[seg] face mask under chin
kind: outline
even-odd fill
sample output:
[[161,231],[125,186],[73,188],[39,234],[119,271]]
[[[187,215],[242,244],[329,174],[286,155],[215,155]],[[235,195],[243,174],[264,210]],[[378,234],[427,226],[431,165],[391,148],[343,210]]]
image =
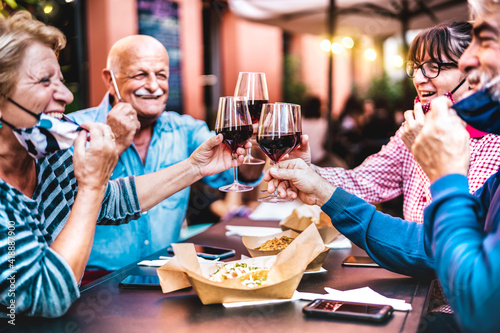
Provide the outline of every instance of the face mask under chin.
[[11,127],[13,134],[19,142],[33,158],[38,159],[49,156],[58,151],[71,147],[82,128],[77,124],[71,121],[68,117],[63,116],[63,120],[51,117],[43,113],[37,114],[23,107],[9,98],[8,99],[10,102],[37,119],[37,123],[32,127],[26,128],[18,128],[3,119],[2,122]]
[[488,86],[463,99],[451,107],[457,112],[458,116],[471,126],[481,131],[494,134],[500,135],[500,101],[492,96],[491,92],[489,90]]

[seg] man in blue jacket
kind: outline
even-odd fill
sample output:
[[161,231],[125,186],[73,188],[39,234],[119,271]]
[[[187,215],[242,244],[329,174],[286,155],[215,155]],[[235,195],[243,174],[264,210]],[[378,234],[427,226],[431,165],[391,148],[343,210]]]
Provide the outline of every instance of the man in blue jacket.
[[[67,115],[80,124],[88,121],[106,123],[113,129],[120,158],[111,179],[132,175],[137,176],[154,172],[184,160],[203,142],[214,135],[205,122],[186,115],[165,111],[168,96],[169,58],[167,51],[161,43],[153,37],[144,35],[134,35],[123,38],[114,44],[108,54],[107,65],[102,74],[108,90],[99,106]],[[190,189],[188,187],[173,195],[145,213],[137,220],[121,226],[97,227],[93,247],[86,270],[94,270],[94,277],[130,264],[179,240],[180,231],[187,209]],[[233,171],[229,171],[203,178],[202,181],[215,188],[232,183],[233,179]],[[256,171],[252,169],[253,175],[245,174],[246,179],[257,180],[262,172],[262,168]],[[87,271],[87,276],[92,277],[92,272]]]
[[[474,332],[498,332],[500,325],[500,230],[500,172],[495,174],[473,195],[469,194],[467,176],[469,161],[468,135],[462,118],[476,129],[500,135],[500,39],[500,0],[468,0],[475,21],[472,42],[460,60],[459,66],[468,76],[469,83],[476,88],[473,94],[450,107],[446,99],[436,99],[432,104],[432,112],[428,112],[423,130],[412,147],[412,152],[432,182],[431,189],[433,200],[425,211],[423,224],[401,220],[378,212],[373,206],[322,179],[313,169],[300,159],[279,162],[279,168],[271,168],[263,180],[275,178],[289,181],[279,183],[280,196],[298,197],[306,203],[319,205],[331,218],[338,230],[367,252],[380,265],[395,272],[418,277],[433,277],[436,272],[448,300],[455,313],[453,317],[460,330]],[[273,182],[269,182],[268,189],[274,190]],[[433,326],[431,321],[422,324]],[[453,324],[447,328],[454,330]]]

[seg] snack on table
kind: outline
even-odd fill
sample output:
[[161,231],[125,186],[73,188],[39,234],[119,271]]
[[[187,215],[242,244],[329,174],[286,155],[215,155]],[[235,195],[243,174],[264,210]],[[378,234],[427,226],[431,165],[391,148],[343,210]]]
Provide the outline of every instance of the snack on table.
[[252,266],[245,263],[233,262],[218,265],[218,269],[211,275],[209,277],[210,281],[221,282],[228,279],[238,278],[241,282],[243,284],[249,287],[253,287],[263,285],[267,279],[267,275],[270,269],[266,268],[262,268],[257,266]]
[[272,239],[268,240],[261,245],[260,247],[256,248],[256,250],[267,251],[281,250],[287,247],[294,239],[294,238],[283,235],[279,238],[276,237]]

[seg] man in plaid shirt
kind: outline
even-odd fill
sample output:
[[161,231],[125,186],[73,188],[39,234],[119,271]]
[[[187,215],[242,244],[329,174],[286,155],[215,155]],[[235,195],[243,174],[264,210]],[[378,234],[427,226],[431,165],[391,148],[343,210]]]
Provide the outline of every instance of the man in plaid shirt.
[[[423,31],[417,36],[410,47],[407,73],[412,79],[418,95],[416,99],[415,109],[405,112],[405,122],[388,143],[377,153],[368,157],[361,165],[351,170],[330,167],[324,168],[316,168],[317,172],[331,183],[373,204],[389,200],[403,194],[404,200],[403,211],[405,220],[423,223],[423,210],[431,201],[429,180],[407,147],[410,147],[424,122],[424,113],[428,110],[430,101],[436,97],[444,95],[454,101],[453,97],[459,98],[469,89],[468,84],[462,84],[465,77],[457,67],[458,60],[471,40],[471,24],[464,22],[445,23]],[[469,181],[469,192],[474,193],[500,166],[500,137],[475,130],[469,126],[470,164],[468,175]]]

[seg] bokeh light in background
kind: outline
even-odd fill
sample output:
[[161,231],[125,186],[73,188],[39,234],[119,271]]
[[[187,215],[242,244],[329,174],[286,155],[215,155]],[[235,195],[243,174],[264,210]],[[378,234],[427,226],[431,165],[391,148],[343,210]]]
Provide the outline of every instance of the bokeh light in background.
[[49,14],[52,13],[54,8],[53,7],[53,6],[49,4],[50,5],[46,5],[43,7],[43,11],[45,14]]
[[348,37],[344,37],[342,40],[342,45],[346,48],[350,49],[354,46],[354,42],[352,38]]
[[402,57],[398,55],[394,55],[392,58],[392,62],[394,67],[399,68],[401,68],[402,67],[404,62]]
[[320,44],[321,51],[322,50],[326,52],[330,52],[331,46],[331,42],[328,40],[327,39],[323,40]]
[[331,49],[334,54],[341,54],[342,52],[343,47],[342,46],[339,42],[334,42],[333,44],[332,42]]
[[376,59],[377,55],[374,49],[368,48],[370,49],[366,49],[364,53],[365,57],[370,61],[374,61]]

